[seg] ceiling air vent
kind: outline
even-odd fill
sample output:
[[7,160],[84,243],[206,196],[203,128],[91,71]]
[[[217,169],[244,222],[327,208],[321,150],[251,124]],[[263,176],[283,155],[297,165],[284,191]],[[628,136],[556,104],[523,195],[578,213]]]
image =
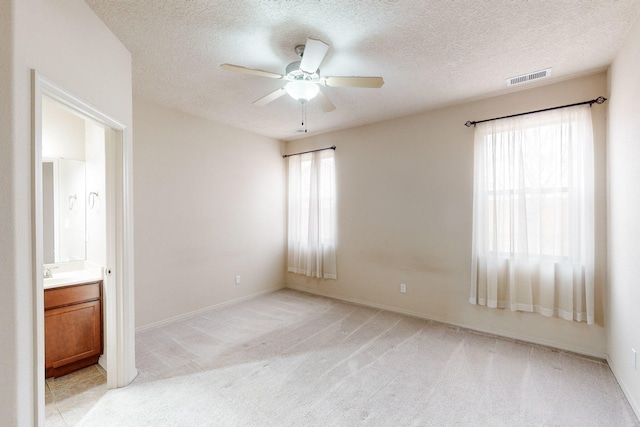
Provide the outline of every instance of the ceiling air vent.
[[507,86],[511,86],[525,83],[530,81],[548,77],[551,76],[551,68],[543,70],[534,72],[519,76],[513,77],[506,79]]

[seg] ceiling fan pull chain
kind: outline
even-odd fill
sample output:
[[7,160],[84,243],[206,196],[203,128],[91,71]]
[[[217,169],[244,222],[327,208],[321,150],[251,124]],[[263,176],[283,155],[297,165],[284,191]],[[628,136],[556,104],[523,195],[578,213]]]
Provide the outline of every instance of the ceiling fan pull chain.
[[302,103],[302,124],[304,128],[304,132],[307,133],[307,114],[306,103]]

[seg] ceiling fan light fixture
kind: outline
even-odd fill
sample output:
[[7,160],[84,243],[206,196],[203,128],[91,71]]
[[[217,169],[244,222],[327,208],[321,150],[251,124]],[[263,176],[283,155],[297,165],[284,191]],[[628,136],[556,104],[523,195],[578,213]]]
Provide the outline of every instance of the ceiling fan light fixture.
[[318,94],[319,90],[318,85],[312,82],[301,80],[289,81],[285,86],[285,89],[290,96],[294,99],[304,103],[311,100]]
[[263,106],[287,94],[302,104],[304,109],[306,103],[317,97],[320,108],[326,113],[337,109],[320,89],[320,85],[332,87],[380,88],[384,83],[383,77],[341,76],[322,76],[319,68],[329,49],[329,45],[319,40],[308,38],[305,45],[299,45],[295,47],[296,54],[302,59],[286,65],[285,74],[280,74],[226,63],[221,64],[221,68],[228,71],[239,72],[251,75],[283,80],[287,83],[252,103],[256,106]]

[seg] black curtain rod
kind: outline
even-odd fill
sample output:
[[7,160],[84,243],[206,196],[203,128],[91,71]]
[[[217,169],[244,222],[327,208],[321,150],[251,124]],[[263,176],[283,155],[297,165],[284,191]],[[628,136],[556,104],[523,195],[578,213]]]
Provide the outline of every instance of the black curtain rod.
[[477,121],[466,121],[465,126],[469,127],[474,126],[479,123],[507,118],[515,117],[525,115],[541,112],[553,110],[563,108],[576,106],[581,105],[589,104],[590,106],[595,103],[600,104],[604,103],[608,99],[600,95],[598,98],[587,101],[572,104],[553,107],[534,111],[527,112],[505,116]]
[[283,158],[310,153],[315,152],[327,150],[336,150],[336,146],[335,145],[330,147],[313,150],[298,153],[290,154],[286,154],[282,155]]

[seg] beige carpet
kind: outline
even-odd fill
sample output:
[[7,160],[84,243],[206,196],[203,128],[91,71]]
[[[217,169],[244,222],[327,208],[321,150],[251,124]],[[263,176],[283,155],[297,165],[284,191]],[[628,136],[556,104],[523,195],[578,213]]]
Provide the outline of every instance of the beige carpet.
[[139,333],[137,337],[137,364],[140,374],[133,384],[123,389],[109,391],[80,422],[81,426],[464,426],[640,426],[605,362],[547,348],[495,337],[376,309],[368,308],[289,290],[282,290],[223,309],[205,312],[190,319]]

